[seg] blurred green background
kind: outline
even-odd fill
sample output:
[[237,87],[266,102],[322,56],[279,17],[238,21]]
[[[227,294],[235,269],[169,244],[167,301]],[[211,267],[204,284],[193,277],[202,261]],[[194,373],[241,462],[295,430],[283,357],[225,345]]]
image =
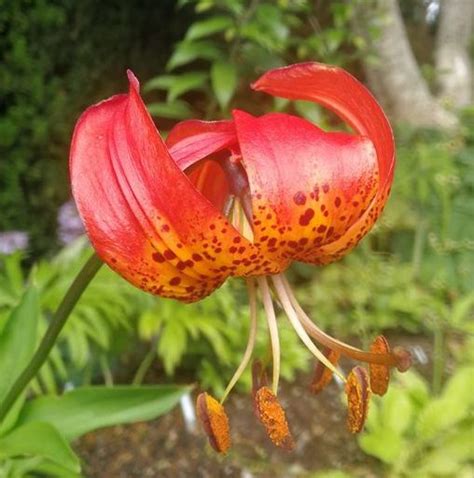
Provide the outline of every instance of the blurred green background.
[[[106,1],[0,0],[0,332],[29,284],[34,284],[40,293],[41,314],[38,338],[45,328],[50,315],[90,251],[81,230],[70,199],[67,164],[69,142],[76,119],[86,106],[126,89],[125,69],[130,67],[141,80],[143,96],[163,135],[178,120],[189,118],[226,118],[234,106],[258,114],[273,110],[298,114],[329,130],[343,127],[335,118],[313,104],[276,100],[250,93],[249,84],[267,69],[295,62],[315,60],[343,66],[369,85],[387,110],[396,133],[398,163],[392,193],[380,222],[358,248],[344,260],[321,269],[295,263],[289,273],[301,302],[322,327],[342,338],[356,338],[366,345],[380,332],[415,345],[415,370],[397,378],[388,396],[373,405],[366,430],[356,443],[368,461],[357,467],[341,466],[341,470],[310,469],[293,476],[289,460],[275,476],[335,477],[368,476],[419,477],[473,477],[474,317],[474,121],[472,68],[474,8],[469,0],[353,0],[170,0]],[[81,299],[49,360],[29,389],[32,397],[61,391],[67,381],[77,386],[93,383],[146,382],[157,372],[162,382],[195,382],[219,395],[240,359],[248,332],[246,294],[238,280],[233,280],[203,302],[189,306],[144,295],[104,268]],[[289,382],[310,366],[310,359],[291,331],[283,328],[282,376]],[[0,476],[36,476],[35,466],[18,465],[24,458],[0,456]],[[232,455],[233,467],[262,477],[273,468],[265,455],[257,466]],[[450,57],[466,62],[467,78],[449,68]],[[264,357],[267,343],[264,331],[259,335],[258,354]],[[91,476],[111,476],[89,468]],[[250,386],[246,375],[241,390]]]

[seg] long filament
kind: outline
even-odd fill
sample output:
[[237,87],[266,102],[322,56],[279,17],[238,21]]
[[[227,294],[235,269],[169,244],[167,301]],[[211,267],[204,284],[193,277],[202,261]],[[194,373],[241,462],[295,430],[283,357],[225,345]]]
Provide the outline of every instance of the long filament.
[[288,282],[284,276],[280,275],[279,277],[293,308],[297,314],[306,332],[317,341],[323,345],[329,348],[339,352],[344,355],[354,359],[369,363],[385,365],[398,365],[398,358],[392,354],[380,354],[367,352],[342,342],[332,337],[319,328],[308,316],[299,304],[294,295]]
[[242,360],[226,388],[220,402],[222,404],[241,376],[248,364],[254,348],[257,330],[257,300],[254,279],[247,279],[247,285],[249,298],[250,318],[250,327],[248,341]]
[[272,386],[272,390],[275,395],[277,395],[280,371],[280,346],[277,323],[271,295],[269,287],[266,278],[260,275],[257,280],[262,293],[262,298],[264,306],[270,337],[272,352],[273,367]]
[[271,277],[282,306],[295,331],[302,341],[315,357],[320,361],[330,370],[341,378],[345,382],[346,380],[344,376],[327,358],[316,346],[312,341],[299,319],[298,315],[294,309],[291,302],[281,277],[281,275],[276,275]]

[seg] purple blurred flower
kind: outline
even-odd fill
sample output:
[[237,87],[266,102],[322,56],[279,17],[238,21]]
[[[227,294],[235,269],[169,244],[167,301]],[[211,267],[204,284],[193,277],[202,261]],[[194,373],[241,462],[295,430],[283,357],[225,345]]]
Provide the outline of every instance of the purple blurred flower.
[[77,238],[85,233],[84,227],[81,219],[78,214],[74,201],[70,200],[62,205],[59,210],[57,218],[58,224],[58,234],[60,242],[65,245],[73,241]]
[[21,251],[25,250],[28,246],[29,242],[28,233],[21,231],[6,231],[4,232],[0,232],[0,254],[10,255],[17,251]]

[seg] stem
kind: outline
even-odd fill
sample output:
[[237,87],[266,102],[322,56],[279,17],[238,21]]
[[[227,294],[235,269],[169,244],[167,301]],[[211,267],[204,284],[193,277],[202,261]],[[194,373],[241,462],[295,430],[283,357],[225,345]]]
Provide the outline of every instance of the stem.
[[434,335],[433,356],[433,378],[432,385],[433,393],[435,396],[439,394],[441,390],[443,378],[444,366],[444,328],[439,318],[436,318],[435,321]]
[[102,262],[97,255],[93,254],[84,265],[74,280],[52,318],[48,328],[37,350],[26,367],[17,379],[6,396],[4,400],[0,405],[0,423],[1,423],[18,397],[37,373],[47,358],[52,348],[68,317],[84,291],[101,266]]
[[107,387],[112,387],[114,383],[113,376],[113,375],[109,366],[107,358],[105,354],[105,353],[100,355],[99,362],[103,378],[104,378],[104,382]]
[[132,383],[134,385],[141,385],[147,373],[151,366],[156,355],[156,350],[159,340],[161,333],[161,328],[153,337],[150,344],[149,350],[140,364],[133,378]]
[[415,230],[415,234],[413,250],[412,257],[412,265],[414,277],[418,278],[420,271],[422,260],[424,246],[426,226],[425,222],[422,220],[420,220],[417,225]]

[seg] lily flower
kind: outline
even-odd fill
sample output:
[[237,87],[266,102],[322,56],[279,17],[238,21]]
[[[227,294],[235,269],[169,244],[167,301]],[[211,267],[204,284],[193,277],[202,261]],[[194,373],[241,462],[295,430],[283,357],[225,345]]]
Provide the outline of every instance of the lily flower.
[[[132,284],[153,294],[190,303],[209,295],[229,277],[244,277],[248,283],[251,322],[249,339],[242,361],[219,402],[207,394],[201,394],[197,402],[198,414],[214,448],[224,453],[230,445],[228,422],[222,404],[250,361],[256,336],[258,291],[267,320],[273,359],[271,388],[266,383],[263,372],[254,374],[255,412],[276,445],[290,449],[293,443],[283,409],[277,399],[280,365],[280,350],[275,304],[280,306],[303,343],[320,362],[315,374],[314,391],[320,391],[335,373],[345,382],[349,408],[348,426],[352,432],[360,431],[366,415],[371,384],[374,393],[385,393],[390,369],[406,370],[410,363],[409,353],[400,348],[390,349],[385,339],[379,337],[368,352],[344,343],[325,333],[311,320],[297,301],[283,273],[294,260],[323,266],[343,257],[367,234],[381,213],[389,194],[395,162],[393,133],[381,107],[362,84],[342,69],[317,63],[303,63],[268,71],[252,85],[253,90],[288,99],[314,101],[334,112],[353,129],[354,133],[326,132],[304,119],[283,113],[271,113],[258,117],[234,109],[232,120],[210,122],[190,120],[177,124],[164,142],[139,95],[139,82],[129,70],[129,93],[115,96],[87,109],[77,123],[71,145],[70,166],[73,195],[93,246],[103,261]],[[336,365],[340,355],[370,364],[370,374],[362,367],[356,367],[346,379]],[[326,348],[324,353],[315,343]]]

